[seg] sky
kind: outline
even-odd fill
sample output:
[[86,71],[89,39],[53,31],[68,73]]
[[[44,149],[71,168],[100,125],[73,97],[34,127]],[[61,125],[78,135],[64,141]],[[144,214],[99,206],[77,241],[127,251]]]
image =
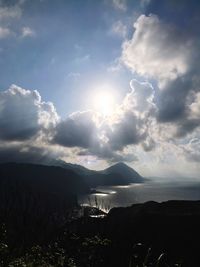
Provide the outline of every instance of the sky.
[[102,169],[121,160],[146,176],[199,178],[200,168],[200,58],[200,2],[193,0],[105,0],[57,0],[0,0],[0,162],[19,162],[50,163],[57,160],[80,164],[92,169]]

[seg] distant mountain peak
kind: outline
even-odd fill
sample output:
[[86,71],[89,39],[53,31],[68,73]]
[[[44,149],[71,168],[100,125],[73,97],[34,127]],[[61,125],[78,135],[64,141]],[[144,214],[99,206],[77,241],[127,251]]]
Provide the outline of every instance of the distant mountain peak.
[[117,170],[121,168],[122,169],[126,169],[130,170],[134,172],[137,172],[135,170],[128,165],[123,162],[119,162],[117,163],[113,165],[112,165],[105,170],[114,169],[116,169]]
[[117,162],[116,164],[109,166],[112,167],[117,167],[126,168],[130,168],[128,165],[123,162]]
[[120,166],[126,166],[128,165],[123,162],[117,162],[117,163],[113,165],[117,166],[115,165]]
[[105,174],[113,174],[113,175],[117,174],[121,176],[125,183],[126,180],[128,184],[129,183],[131,182],[134,183],[139,183],[144,182],[144,178],[137,172],[132,168],[123,162],[119,162],[115,164],[102,171]]

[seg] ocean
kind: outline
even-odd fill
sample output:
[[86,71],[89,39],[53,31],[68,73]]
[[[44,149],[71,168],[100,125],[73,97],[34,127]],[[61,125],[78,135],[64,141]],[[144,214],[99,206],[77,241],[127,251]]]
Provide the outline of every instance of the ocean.
[[152,201],[161,202],[171,200],[200,200],[200,181],[181,181],[172,182],[174,181],[167,182],[163,182],[152,180],[142,184],[132,184],[125,186],[102,186],[95,189],[98,192],[94,194],[83,195],[79,196],[79,204],[83,205],[87,205],[96,206],[101,209],[107,212],[114,207],[120,207],[129,206],[136,203],[142,203],[148,201]]

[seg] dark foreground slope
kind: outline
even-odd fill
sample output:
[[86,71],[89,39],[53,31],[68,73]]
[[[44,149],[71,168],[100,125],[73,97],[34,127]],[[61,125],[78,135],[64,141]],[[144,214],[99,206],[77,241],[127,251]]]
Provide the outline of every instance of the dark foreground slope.
[[[30,213],[26,214],[21,222],[23,227],[19,229],[21,232],[16,231],[15,221],[8,221],[0,226],[0,259],[3,267],[12,266],[29,266],[44,267],[48,266],[57,267],[64,267],[68,266],[73,267],[136,267],[181,267],[196,267],[200,266],[199,246],[200,238],[200,201],[170,201],[162,203],[150,202],[142,204],[137,204],[127,208],[113,208],[105,218],[97,218],[85,216],[60,223],[60,219],[55,222],[53,217],[48,217],[48,223],[42,225],[40,221],[33,225],[28,219]],[[7,230],[6,234],[1,230],[5,228]],[[38,239],[39,235],[46,238]]]
[[[99,231],[107,238],[112,241],[113,245],[110,254],[114,256],[109,259],[109,264],[106,266],[129,266],[130,258],[135,253],[134,249],[134,245],[139,243],[144,244],[146,248],[143,252],[145,256],[147,253],[147,248],[152,248],[152,258],[158,258],[161,253],[165,253],[169,263],[170,260],[181,261],[183,266],[194,267],[200,266],[200,256],[199,252],[200,244],[200,201],[170,201],[162,203],[150,202],[142,204],[136,204],[130,207],[124,208],[115,208],[110,211],[107,217],[101,220],[90,219],[87,227],[81,229],[81,231],[86,231],[86,228],[89,229],[88,235],[92,230],[94,234]],[[169,266],[168,265],[162,264],[157,266]]]

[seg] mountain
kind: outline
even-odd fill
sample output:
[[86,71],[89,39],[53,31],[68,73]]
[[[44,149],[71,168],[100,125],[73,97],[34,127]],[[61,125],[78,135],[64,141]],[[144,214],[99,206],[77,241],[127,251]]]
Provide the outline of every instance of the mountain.
[[87,169],[87,168],[83,166],[78,164],[67,163],[64,161],[60,160],[56,160],[53,162],[51,162],[51,165],[62,167],[62,168],[74,171],[75,172],[80,175],[94,175],[98,173],[98,171]]
[[95,186],[110,185],[126,185],[132,183],[142,183],[146,181],[146,179],[139,175],[136,171],[125,164],[120,162],[108,168],[101,171],[99,171],[90,175],[86,177],[89,182],[90,183],[94,183]]
[[40,208],[56,209],[63,204],[63,208],[71,207],[77,204],[77,194],[82,193],[87,193],[90,189],[82,177],[73,171],[64,169],[60,167],[49,166],[30,164],[7,163],[5,164],[0,164],[0,202],[5,208],[9,205],[13,206],[18,206],[17,209],[21,206],[21,202],[25,206],[25,202],[31,199],[36,203],[35,206],[40,206]]
[[[60,167],[66,170],[71,171],[72,171],[81,177],[89,187],[94,187],[106,185],[126,185],[130,183],[142,183],[146,181],[148,180],[146,179],[140,175],[133,169],[124,163],[120,162],[104,170],[102,170],[98,171],[89,169],[83,166],[78,164],[67,163],[64,161],[55,159],[48,157],[46,159],[41,162],[37,161],[33,162],[32,164],[39,165],[48,166]],[[32,163],[24,163],[25,164],[30,164]],[[18,164],[22,164],[22,163],[18,163]]]
[[0,164],[0,183],[10,182],[15,183],[16,181],[19,183],[27,184],[31,187],[41,191],[50,193],[55,194],[60,194],[73,193],[75,194],[83,192],[89,191],[89,187],[85,183],[80,175],[79,175],[74,171],[55,166],[49,166],[32,164],[20,163],[7,163],[3,164]]
[[8,163],[0,164],[0,183],[6,178],[8,183],[18,180],[17,181],[24,184],[29,184],[32,188],[50,193],[54,193],[56,192],[59,194],[73,193],[76,195],[80,193],[85,193],[89,191],[89,188],[93,188],[98,186],[109,185],[125,185],[131,183],[142,183],[146,180],[141,176],[133,169],[123,163],[118,163],[104,170],[98,171],[88,169],[80,165],[75,164],[67,163],[61,160],[54,160],[50,162],[51,166],[47,165],[43,165],[26,163]]
[[80,165],[68,163],[67,163],[63,161],[59,160],[54,162],[54,164],[61,167],[65,169],[72,170],[83,177],[84,177],[84,181],[91,187],[101,186],[106,185],[125,185],[131,183],[142,183],[146,180],[141,176],[133,169],[127,165],[121,162],[114,165],[104,170],[98,171],[88,169]]
[[108,175],[112,175],[114,176],[115,174],[120,175],[123,180],[124,183],[141,183],[145,181],[146,180],[133,169],[127,165],[122,162],[120,162],[102,171],[102,173]]

